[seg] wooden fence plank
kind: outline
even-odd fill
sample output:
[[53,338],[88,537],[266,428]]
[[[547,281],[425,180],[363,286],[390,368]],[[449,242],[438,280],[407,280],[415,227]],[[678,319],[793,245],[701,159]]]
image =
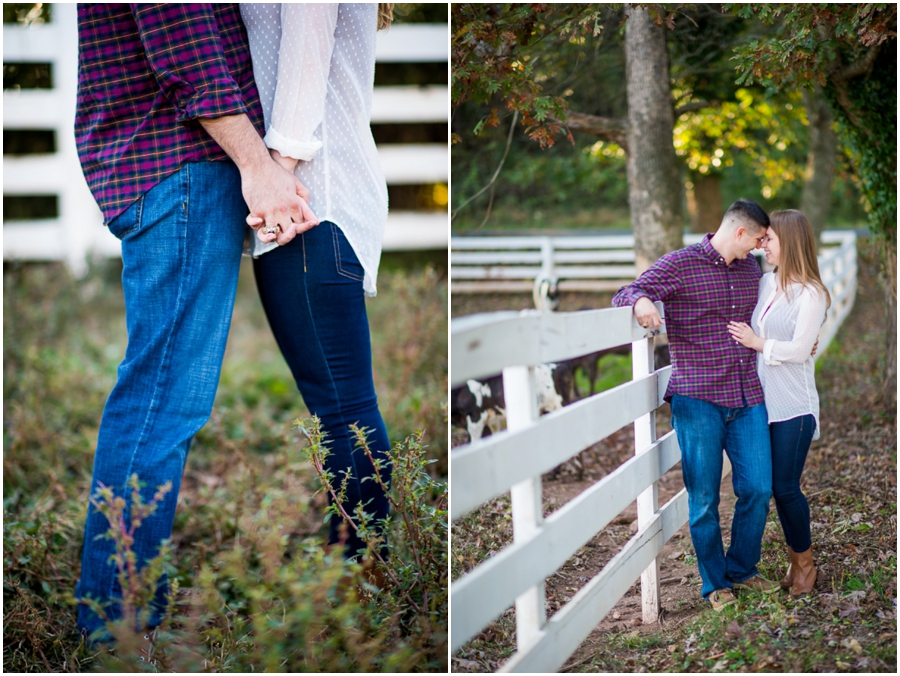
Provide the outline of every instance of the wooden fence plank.
[[[453,367],[451,371],[452,387],[470,380],[498,374],[507,366],[522,365],[534,366],[563,360],[618,346],[622,341],[629,342],[643,338],[649,333],[634,321],[632,308],[624,307],[569,313],[547,313],[536,311],[525,311],[501,316],[491,315],[491,319],[465,317],[451,321],[451,356]],[[658,310],[664,312],[662,303],[657,303]]]
[[558,612],[548,621],[538,640],[529,651],[517,654],[502,667],[501,673],[516,672],[547,673],[556,671],[605,616],[639,575],[659,553],[665,543],[686,521],[688,512],[687,493],[683,489],[656,514],[646,528],[638,532],[619,553]]
[[450,516],[455,519],[488,500],[509,490],[512,485],[546,472],[601,439],[630,423],[637,417],[660,406],[658,375],[654,373],[641,379],[629,382],[541,417],[526,428],[501,432],[466,447],[451,454],[451,476],[466,478],[454,482]]
[[553,574],[567,559],[628,506],[648,484],[659,479],[681,459],[675,432],[670,432],[643,453],[629,460],[546,518],[539,532],[530,540],[513,543],[452,584],[451,650],[456,650],[508,607],[513,599],[525,589]]
[[[504,389],[508,394],[506,401],[507,428],[512,432],[529,428],[538,415],[534,367],[515,366],[504,369],[503,378]],[[543,522],[541,476],[537,474],[511,486],[511,503],[514,543],[528,542],[538,533]],[[516,629],[517,647],[520,651],[528,649],[537,637],[546,620],[544,581],[540,580],[516,595]]]
[[[642,616],[645,623],[655,622],[659,614],[660,603],[658,582],[659,574],[658,560],[654,560],[641,575],[642,605]],[[655,355],[653,338],[632,342],[632,370],[634,379],[642,378],[652,373],[654,368]],[[656,413],[655,409],[635,419],[634,424],[635,455],[639,455],[648,452],[656,439]],[[637,496],[637,517],[639,530],[647,527],[658,509],[658,486],[655,480]]]

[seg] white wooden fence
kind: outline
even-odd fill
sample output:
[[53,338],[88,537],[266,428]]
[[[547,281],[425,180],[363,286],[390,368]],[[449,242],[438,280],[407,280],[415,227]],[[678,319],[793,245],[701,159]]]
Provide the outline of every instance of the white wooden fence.
[[[58,150],[52,154],[3,158],[4,197],[22,195],[57,195],[60,215],[55,219],[3,222],[4,259],[45,260],[64,260],[77,275],[85,272],[89,256],[120,256],[120,242],[102,226],[102,216],[85,183],[77,156],[73,132],[77,83],[77,31],[76,4],[53,4],[52,19],[48,24],[26,26],[3,24],[3,62],[50,62],[54,87],[49,90],[4,90],[3,119],[4,130],[29,129],[53,130]],[[372,123],[447,122],[449,93],[447,85],[376,87],[373,100]],[[448,24],[396,24],[388,30],[379,32],[377,40],[377,60],[382,63],[448,61]],[[448,144],[386,144],[378,147],[388,185],[448,182]],[[448,217],[442,212],[394,211],[390,214],[384,244],[385,250],[446,248],[448,240]]]
[[[459,293],[500,292],[530,292],[536,280],[546,279],[557,281],[559,291],[614,291],[635,279],[634,237],[630,235],[614,234],[610,235],[521,236],[515,237],[461,236],[451,237],[451,291]],[[823,245],[830,246],[843,243],[852,234],[845,231],[828,231],[823,234]],[[690,245],[700,241],[704,235],[688,233],[684,235],[684,245]]]
[[[452,386],[502,372],[506,405],[507,430],[453,450],[451,457],[451,516],[455,520],[500,494],[511,493],[514,542],[451,584],[451,650],[456,650],[515,603],[517,652],[501,669],[505,672],[549,672],[559,669],[640,575],[644,623],[656,622],[659,612],[658,555],[667,541],[688,519],[687,495],[684,489],[660,509],[656,482],[681,459],[674,430],[657,440],[654,413],[661,406],[672,367],[654,371],[653,336],[635,322],[631,307],[566,313],[532,311],[492,313],[461,318],[452,321]],[[632,347],[633,380],[538,418],[534,367],[629,343]],[[541,475],[629,423],[635,426],[635,456],[545,519],[542,510]],[[606,566],[551,618],[546,617],[544,581],[633,501],[637,500],[638,532]],[[830,235],[840,246],[824,253],[821,261],[823,276],[834,300],[818,346],[821,355],[852,307],[856,285],[855,234]],[[731,468],[725,456],[725,475]]]

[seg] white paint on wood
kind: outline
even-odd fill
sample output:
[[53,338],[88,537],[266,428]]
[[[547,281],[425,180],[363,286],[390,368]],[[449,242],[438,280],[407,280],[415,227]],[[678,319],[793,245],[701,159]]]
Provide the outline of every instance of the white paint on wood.
[[[642,609],[642,616],[644,624],[651,624],[657,620],[660,606],[659,591],[659,562],[655,559],[641,575]],[[646,376],[653,372],[655,355],[653,337],[632,343],[632,364],[633,378],[638,379]],[[636,418],[634,422],[635,454],[639,455],[647,452],[656,440],[656,409]],[[657,511],[658,503],[658,485],[655,481],[637,496],[637,513],[639,530],[646,528]]]
[[[649,333],[634,324],[632,308],[624,307],[579,312],[551,313],[536,311],[507,314],[501,317],[492,314],[487,321],[478,316],[455,318],[451,323],[451,380],[453,387],[470,379],[479,379],[499,373],[504,367],[518,365],[535,366],[539,364],[558,362],[641,339]],[[657,302],[657,308],[664,314],[663,304]]]
[[377,33],[376,40],[376,61],[381,62],[440,62],[449,60],[449,43],[448,24],[395,24],[388,29]]
[[606,437],[645,413],[660,406],[655,373],[595,395],[542,417],[523,428],[512,428],[455,451],[451,456],[451,476],[464,479],[454,479],[451,516],[455,519],[486,501],[509,490],[511,486],[548,471],[597,441]]
[[378,154],[388,184],[421,184],[446,182],[448,178],[449,149],[445,144],[386,144],[377,146]]
[[660,478],[681,459],[677,439],[673,430],[656,442],[645,452],[630,459],[546,518],[538,534],[530,540],[515,543],[490,558],[455,582],[451,588],[451,650],[455,650],[511,605],[512,600],[524,590],[552,575],[572,555],[628,506],[646,486]]
[[640,574],[659,553],[667,540],[686,522],[688,512],[686,491],[682,490],[656,514],[646,529],[638,532],[613,559],[558,612],[547,622],[538,639],[529,651],[518,653],[502,667],[501,672],[551,673],[557,670],[618,601]]
[[[516,366],[503,369],[503,379],[508,429],[512,431],[527,430],[538,416],[535,371],[534,367]],[[543,522],[541,480],[540,473],[511,486],[511,502],[514,542],[520,544],[529,541],[537,535]],[[543,580],[520,593],[516,599],[517,648],[525,651],[532,645],[546,620],[544,585]]]
[[399,85],[397,86],[383,86],[374,88],[371,115],[372,123],[446,122],[448,113],[449,89],[446,85]]

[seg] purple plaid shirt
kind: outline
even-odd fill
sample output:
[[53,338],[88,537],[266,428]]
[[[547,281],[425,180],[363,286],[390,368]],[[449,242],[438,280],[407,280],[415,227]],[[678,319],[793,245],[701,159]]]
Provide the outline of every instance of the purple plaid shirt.
[[665,323],[673,369],[665,397],[668,401],[674,394],[700,399],[725,407],[755,406],[764,403],[762,388],[758,377],[756,352],[735,342],[726,328],[730,320],[749,323],[757,301],[761,271],[754,257],[733,261],[729,266],[711,244],[712,235],[708,233],[702,242],[665,254],[634,282],[620,289],[611,302],[616,306],[631,306],[642,297],[664,302]]
[[212,118],[246,113],[259,132],[264,132],[263,114],[253,76],[247,38],[237,4],[102,4],[78,3],[79,73],[75,133],[78,152],[85,178],[108,223],[129,207],[136,199],[188,162],[227,160],[228,156],[204,130],[196,118]]

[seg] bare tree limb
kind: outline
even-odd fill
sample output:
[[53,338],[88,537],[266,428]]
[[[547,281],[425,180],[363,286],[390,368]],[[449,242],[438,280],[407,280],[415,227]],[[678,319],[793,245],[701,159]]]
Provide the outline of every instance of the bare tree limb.
[[868,74],[872,68],[880,50],[880,44],[870,48],[862,59],[839,70],[831,76],[834,81],[839,82],[845,82],[855,77]]
[[577,131],[591,135],[605,141],[613,142],[620,146],[627,152],[628,148],[627,137],[627,121],[623,118],[610,118],[569,111],[565,121],[557,120],[551,120],[564,126],[570,131]]
[[717,101],[707,101],[697,101],[686,104],[675,109],[675,120],[685,113],[706,108],[717,107],[721,104]]
[[455,210],[451,217],[451,223],[461,209],[470,203],[490,188],[491,188],[497,179],[504,164],[510,148],[514,130],[517,123],[519,113],[517,109],[514,114],[503,156],[494,174],[488,184],[486,185],[474,195],[468,199]]

